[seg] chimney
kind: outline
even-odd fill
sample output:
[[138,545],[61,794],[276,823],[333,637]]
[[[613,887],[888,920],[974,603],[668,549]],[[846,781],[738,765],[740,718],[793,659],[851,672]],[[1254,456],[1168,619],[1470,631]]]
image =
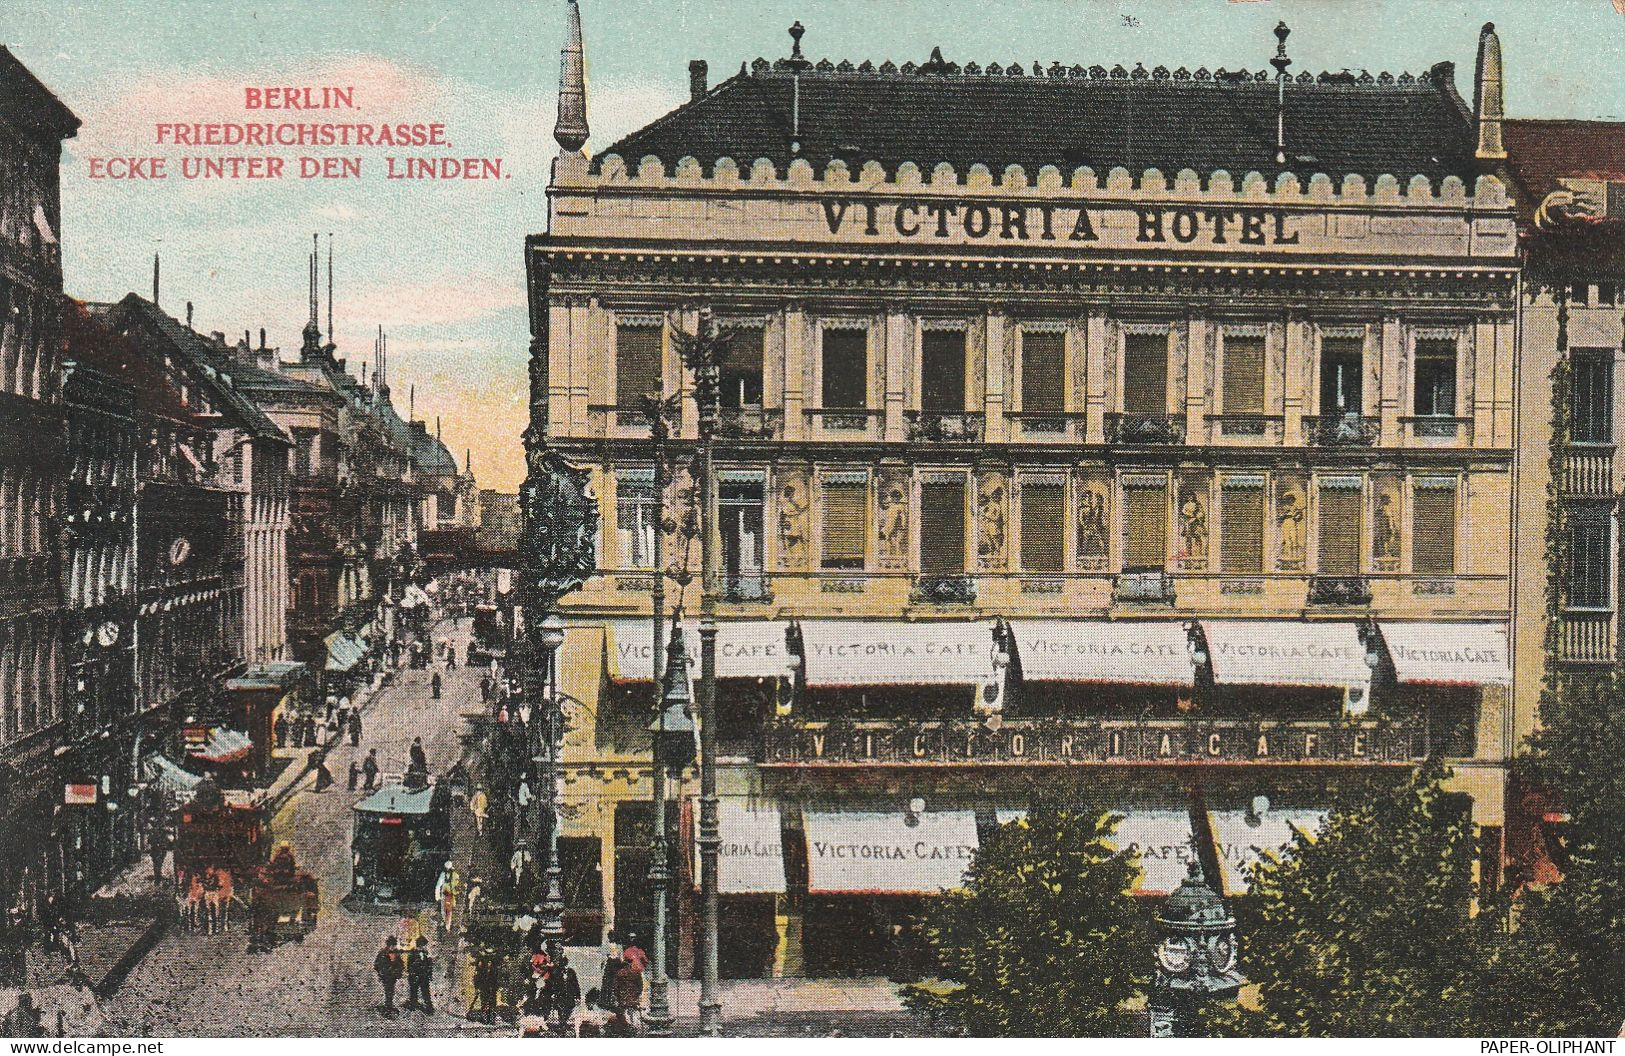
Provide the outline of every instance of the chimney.
[[584,74],[584,54],[579,7],[576,0],[567,0],[567,42],[561,53],[560,79],[554,139],[566,152],[580,152],[590,135],[587,120]]
[[696,101],[702,98],[707,92],[707,82],[708,66],[706,60],[694,59],[689,62],[689,81],[691,101]]
[[437,441],[441,439],[441,420],[440,416],[436,416],[436,437]]
[[1485,23],[1481,30],[1476,68],[1474,109],[1478,136],[1476,157],[1480,159],[1505,159],[1507,155],[1502,138],[1503,105],[1501,49],[1493,23]]

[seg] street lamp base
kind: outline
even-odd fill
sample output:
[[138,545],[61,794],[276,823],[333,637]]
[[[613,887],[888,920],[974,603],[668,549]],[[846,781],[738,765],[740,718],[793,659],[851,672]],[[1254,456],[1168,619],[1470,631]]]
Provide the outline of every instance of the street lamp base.
[[711,1037],[721,1036],[721,1002],[701,1003],[699,1007],[700,1034]]

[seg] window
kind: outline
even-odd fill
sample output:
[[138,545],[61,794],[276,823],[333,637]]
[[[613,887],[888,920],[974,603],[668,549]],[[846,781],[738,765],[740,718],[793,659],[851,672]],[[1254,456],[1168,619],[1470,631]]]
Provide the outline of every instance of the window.
[[962,413],[965,409],[966,387],[966,333],[962,330],[927,330],[922,334],[921,405],[924,411],[942,413]]
[[1220,554],[1221,572],[1228,574],[1257,574],[1263,571],[1265,496],[1263,482],[1260,478],[1256,484],[1250,481],[1227,481],[1221,492]]
[[867,331],[860,329],[825,329],[822,333],[822,404],[824,408],[859,409],[867,407]]
[[1021,412],[1031,414],[1062,414],[1065,408],[1066,384],[1064,370],[1064,333],[1045,331],[1022,331],[1020,360]]
[[1597,305],[1611,307],[1616,305],[1618,297],[1618,287],[1614,284],[1598,284],[1597,288]]
[[1567,602],[1570,607],[1604,609],[1610,605],[1612,591],[1610,587],[1611,565],[1609,558],[1609,525],[1605,519],[1584,518],[1572,521],[1568,527],[1570,553],[1569,558]]
[[1358,415],[1362,412],[1362,367],[1363,355],[1362,342],[1356,338],[1329,338],[1322,341],[1320,375],[1320,415],[1325,416]]
[[1456,395],[1456,351],[1454,341],[1429,340],[1417,342],[1416,351],[1414,414],[1418,416],[1454,416]]
[[1065,521],[1065,487],[1061,482],[1036,481],[1023,483],[1020,492],[1020,544],[1022,569],[1031,572],[1060,572],[1064,570]]
[[1443,478],[1436,481],[1419,480],[1414,491],[1412,525],[1412,570],[1419,575],[1453,575],[1455,571],[1456,491],[1454,479]]
[[1223,353],[1223,410],[1225,414],[1262,414],[1264,409],[1265,343],[1262,337],[1227,336],[1224,340]]
[[638,408],[640,397],[645,394],[663,392],[662,349],[662,326],[642,324],[635,325],[623,324],[616,327],[616,405],[625,408]]
[[721,482],[718,500],[724,574],[730,578],[759,576],[763,568],[764,485],[761,478],[728,480],[725,475]]
[[1569,407],[1572,440],[1582,443],[1609,443],[1612,438],[1612,353],[1607,350],[1576,350],[1573,354]]
[[1319,491],[1319,557],[1318,570],[1320,574],[1350,576],[1360,574],[1360,546],[1362,515],[1362,492],[1359,478],[1332,478],[1322,482]]
[[1589,285],[1582,283],[1569,285],[1569,300],[1574,306],[1585,307],[1589,305]]
[[721,371],[721,406],[725,409],[759,408],[762,404],[763,383],[764,341],[765,331],[761,326],[742,326],[730,329],[730,339]]
[[1147,570],[1163,570],[1167,555],[1167,521],[1168,517],[1166,485],[1162,483],[1126,483],[1124,487],[1124,520],[1123,563],[1126,571]]
[[1165,334],[1129,334],[1125,339],[1123,394],[1122,400],[1123,412],[1131,414],[1167,414],[1167,400],[1168,339]]
[[655,486],[653,468],[645,469],[622,469],[616,476],[616,516],[620,547],[619,553],[624,568],[653,568],[654,546],[659,517],[659,498]]
[[965,522],[965,486],[963,480],[927,482],[921,486],[920,572],[926,575],[963,575],[966,571]]
[[823,510],[821,566],[826,569],[862,569],[865,564],[868,517],[868,491],[866,475],[859,473],[827,477],[823,484]]

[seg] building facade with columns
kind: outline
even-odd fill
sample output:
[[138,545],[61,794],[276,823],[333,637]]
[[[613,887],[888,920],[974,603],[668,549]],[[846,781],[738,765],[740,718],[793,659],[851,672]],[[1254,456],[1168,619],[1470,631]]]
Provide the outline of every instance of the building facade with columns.
[[[1499,872],[1507,764],[1521,723],[1509,691],[1518,242],[1500,148],[1498,44],[1487,28],[1470,107],[1448,62],[1415,76],[1298,73],[1279,33],[1272,72],[957,62],[815,62],[803,56],[798,24],[789,58],[756,61],[717,85],[692,63],[688,103],[591,157],[583,150],[590,99],[567,57],[546,233],[527,240],[533,357],[549,444],[591,470],[602,513],[598,576],[567,599],[562,688],[573,700],[566,754],[563,868],[579,941],[593,924],[648,936],[649,725],[655,700],[650,598],[656,532],[677,572],[698,572],[698,548],[681,530],[696,489],[685,473],[698,419],[674,335],[696,330],[703,305],[730,336],[718,447],[721,560],[718,733],[722,749],[722,966],[725,974],[850,974],[906,969],[921,899],[956,885],[982,831],[1044,800],[1124,814],[1118,837],[1142,850],[1144,894],[1171,891],[1192,852],[1235,893],[1250,861],[1316,823],[1335,798],[1402,776],[1430,754],[1446,758],[1481,837],[1484,869]],[[682,396],[671,442],[676,482],[658,495],[644,392]],[[693,893],[692,774],[681,785],[676,873]],[[699,584],[665,583],[691,619]],[[688,950],[693,907],[680,898],[676,946]]]

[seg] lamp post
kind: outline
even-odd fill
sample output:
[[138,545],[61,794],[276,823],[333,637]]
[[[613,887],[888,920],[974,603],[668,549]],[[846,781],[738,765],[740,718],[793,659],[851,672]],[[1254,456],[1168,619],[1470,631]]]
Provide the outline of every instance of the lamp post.
[[1159,933],[1154,978],[1149,1000],[1151,1037],[1198,1037],[1198,1009],[1214,1000],[1233,1000],[1246,980],[1237,969],[1236,922],[1219,894],[1207,884],[1194,850],[1187,877],[1159,908],[1154,922]]
[[652,863],[649,876],[654,900],[654,924],[648,1021],[652,1035],[666,1035],[674,1018],[669,1002],[666,956],[667,897],[669,881],[665,786],[668,771],[679,773],[695,759],[695,729],[691,709],[692,703],[687,654],[681,627],[674,624],[661,681],[662,692],[658,715],[649,727],[653,733],[654,829]]
[[702,578],[700,625],[700,678],[698,698],[700,716],[701,788],[698,842],[700,851],[703,952],[699,1008],[701,1033],[713,1037],[721,1032],[721,1005],[718,987],[718,866],[720,842],[716,782],[717,749],[715,715],[716,663],[717,528],[716,487],[713,441],[720,414],[720,367],[729,339],[720,332],[709,306],[699,309],[695,334],[675,334],[684,363],[694,374],[694,397],[698,413]]

